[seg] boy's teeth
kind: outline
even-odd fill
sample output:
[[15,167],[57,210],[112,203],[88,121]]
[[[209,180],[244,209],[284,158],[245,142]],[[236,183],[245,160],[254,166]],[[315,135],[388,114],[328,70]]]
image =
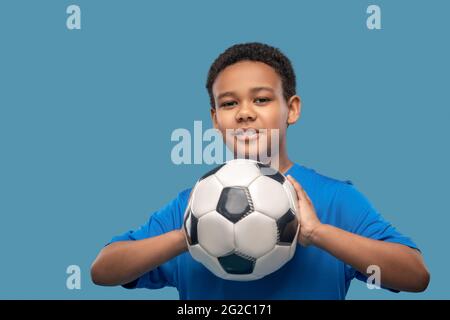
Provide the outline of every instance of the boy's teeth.
[[257,130],[247,129],[249,130],[243,130],[239,129],[235,131],[235,135],[237,139],[244,140],[252,140],[257,138],[259,133]]
[[254,135],[258,133],[256,130],[249,129],[247,130],[243,130],[239,129],[237,130],[236,131],[236,135],[246,136],[250,136]]

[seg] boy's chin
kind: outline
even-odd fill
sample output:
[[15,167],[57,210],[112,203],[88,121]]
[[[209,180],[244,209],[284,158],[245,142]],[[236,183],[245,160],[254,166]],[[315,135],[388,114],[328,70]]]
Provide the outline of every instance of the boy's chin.
[[239,146],[236,148],[235,157],[237,159],[248,159],[266,163],[271,160],[270,159],[270,154],[268,154],[267,149],[259,150],[249,150],[248,146],[245,148]]
[[[259,135],[257,139],[239,139],[231,136],[228,141],[232,142],[226,146],[230,150],[234,150],[234,159],[248,159],[258,161],[264,163],[270,162],[271,153],[271,143],[265,142],[259,138]],[[274,152],[275,155],[277,152]],[[277,150],[272,150],[273,151]]]

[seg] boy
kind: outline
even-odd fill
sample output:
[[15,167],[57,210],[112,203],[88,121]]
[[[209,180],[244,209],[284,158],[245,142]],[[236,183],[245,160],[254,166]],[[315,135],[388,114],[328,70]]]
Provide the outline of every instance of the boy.
[[[364,196],[349,182],[344,182],[323,176],[310,169],[292,162],[287,156],[286,129],[300,118],[301,102],[295,91],[296,79],[290,61],[277,49],[261,43],[246,43],[232,46],[219,56],[210,68],[206,85],[210,98],[212,120],[214,127],[226,137],[227,129],[254,130],[259,140],[265,129],[278,129],[278,170],[288,176],[295,188],[298,198],[300,228],[296,253],[290,262],[277,271],[257,281],[243,282],[228,281],[218,278],[190,256],[182,227],[183,216],[191,189],[184,190],[171,202],[151,216],[148,222],[139,229],[113,238],[110,244],[103,248],[92,266],[91,273],[94,283],[101,285],[121,285],[127,288],[157,288],[172,286],[177,288],[181,299],[344,299],[352,279],[367,280],[367,267],[374,265],[379,267],[382,287],[395,291],[419,292],[425,290],[429,282],[429,274],[417,246],[385,221]],[[248,155],[249,139],[243,139],[234,144]],[[269,143],[263,147],[270,148]]]

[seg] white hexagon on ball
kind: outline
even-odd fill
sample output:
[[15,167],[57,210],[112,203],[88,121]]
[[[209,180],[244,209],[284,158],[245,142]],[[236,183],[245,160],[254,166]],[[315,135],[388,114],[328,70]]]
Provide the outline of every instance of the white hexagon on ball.
[[236,250],[246,255],[254,258],[258,258],[264,255],[273,249],[277,242],[277,226],[275,220],[265,215],[258,212],[253,212],[235,224],[235,236]]
[[191,246],[189,247],[189,251],[194,260],[195,260],[201,263],[214,274],[219,277],[224,278],[228,277],[226,273],[223,269],[217,259],[209,254],[202,248],[200,244],[196,244],[198,245]]
[[199,181],[195,188],[193,195],[192,206],[192,211],[194,215],[198,218],[202,217],[203,215],[207,213],[215,210],[223,188],[222,184],[219,181],[214,175],[212,175],[200,181]]
[[290,200],[282,184],[277,181],[266,176],[261,176],[252,182],[248,188],[253,202],[254,209],[276,220],[285,214],[290,209]]
[[224,187],[239,186],[247,186],[253,181],[261,175],[261,173],[255,162],[247,160],[241,159],[235,159],[230,161],[218,171],[215,174],[218,179]]
[[266,275],[275,271],[282,267],[286,262],[290,260],[291,256],[291,246],[279,246],[277,245],[268,253],[257,260],[253,271],[255,274],[262,275]]
[[216,257],[223,256],[234,250],[234,224],[215,211],[206,214],[199,218],[197,226],[198,238],[199,244],[210,254]]

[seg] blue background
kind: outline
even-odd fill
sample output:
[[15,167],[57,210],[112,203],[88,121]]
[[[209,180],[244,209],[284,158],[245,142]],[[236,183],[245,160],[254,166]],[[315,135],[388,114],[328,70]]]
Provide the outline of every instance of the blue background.
[[[448,271],[449,259],[448,240],[450,217],[447,205],[449,173],[449,50],[448,46],[450,2],[446,1],[217,1],[196,0],[186,1],[16,1],[0,0],[0,298],[115,299],[178,298],[176,290],[171,288],[154,291],[97,287],[90,282],[89,267],[100,249],[113,236],[137,227],[181,190],[192,185],[209,167],[205,165],[174,165],[170,158],[172,131],[177,128],[193,129],[193,120],[204,120],[204,129],[210,126],[208,96],[204,86],[208,68],[217,55],[235,42],[260,41],[279,47],[292,61],[298,76],[298,92],[303,100],[303,116],[288,132],[290,158],[327,176],[352,180],[384,216],[420,246],[431,273],[431,282],[427,291],[419,294],[395,293],[367,289],[364,283],[354,280],[348,295],[348,299],[411,299],[450,298]],[[67,290],[66,285],[66,267],[72,264],[80,265],[82,272],[82,290]],[[365,9],[371,4],[380,5],[382,14],[382,30],[367,30]],[[82,30],[66,29],[66,7],[74,3],[81,7]]]

